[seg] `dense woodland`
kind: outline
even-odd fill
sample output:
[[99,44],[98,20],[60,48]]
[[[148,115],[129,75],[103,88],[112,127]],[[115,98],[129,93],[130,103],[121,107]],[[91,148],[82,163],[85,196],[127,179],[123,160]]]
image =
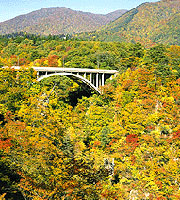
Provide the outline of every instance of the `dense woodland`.
[[161,0],[161,1],[149,3],[144,3],[137,7],[127,12],[116,20],[104,26],[93,32],[87,33],[83,33],[78,37],[85,39],[97,40],[102,41],[114,41],[125,42],[123,41],[135,43],[139,42],[146,47],[150,47],[158,43],[173,45],[180,45],[180,22],[179,24],[180,18],[180,0]]
[[[180,199],[180,112],[180,46],[167,46],[159,44],[148,49],[138,43],[131,43],[65,40],[56,36],[43,37],[24,34],[20,35],[0,36],[0,43],[0,143],[0,189],[1,199],[16,200],[41,200],[60,199],[69,200],[73,199],[88,200],[143,199],[176,200]],[[40,83],[36,81],[36,73],[30,66],[72,67],[112,69],[118,70],[119,74],[111,80],[108,80],[102,90],[102,95],[93,94],[86,96],[79,95],[84,88],[66,77],[52,77],[44,80]],[[23,67],[18,72],[12,68],[15,64]]]
[[11,34],[15,32],[21,32],[21,31],[33,34],[49,36],[47,35],[71,34],[75,37],[81,40],[85,40],[113,42],[124,42],[139,43],[148,48],[160,43],[171,45],[180,45],[180,0],[161,0],[156,2],[144,3],[128,11],[126,10],[117,10],[106,15],[89,13],[87,12],[77,11],[67,8],[45,8],[23,15],[21,15],[7,21],[0,23],[0,34]]

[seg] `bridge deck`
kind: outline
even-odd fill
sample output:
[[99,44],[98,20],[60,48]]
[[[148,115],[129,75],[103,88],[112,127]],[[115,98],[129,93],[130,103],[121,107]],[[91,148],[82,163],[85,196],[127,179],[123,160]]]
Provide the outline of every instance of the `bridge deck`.
[[50,67],[32,67],[37,71],[44,71],[53,72],[51,71],[58,72],[70,72],[79,73],[77,72],[82,73],[80,72],[85,73],[97,73],[112,74],[118,73],[118,71],[114,70],[109,70],[99,69],[95,69],[79,68],[66,68]]
[[[44,72],[42,71],[47,72],[64,72],[79,73],[94,73],[109,74],[115,74],[119,72],[116,70],[112,70],[96,69],[80,68],[67,68],[51,67],[31,67],[38,72],[41,72],[39,71]],[[13,66],[13,68],[17,69],[21,69],[20,68],[19,66]]]

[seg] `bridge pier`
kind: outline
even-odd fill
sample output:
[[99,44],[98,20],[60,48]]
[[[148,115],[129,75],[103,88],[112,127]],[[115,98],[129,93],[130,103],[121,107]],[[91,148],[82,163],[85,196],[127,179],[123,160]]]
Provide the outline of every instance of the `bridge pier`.
[[37,80],[39,77],[39,71],[37,71]]
[[105,84],[105,74],[103,72],[102,77],[102,86],[106,85]]
[[90,82],[92,82],[92,73],[90,73]]
[[96,87],[99,88],[99,74],[97,72],[96,77]]
[[86,78],[86,74],[87,75],[85,71],[84,76],[84,78]]

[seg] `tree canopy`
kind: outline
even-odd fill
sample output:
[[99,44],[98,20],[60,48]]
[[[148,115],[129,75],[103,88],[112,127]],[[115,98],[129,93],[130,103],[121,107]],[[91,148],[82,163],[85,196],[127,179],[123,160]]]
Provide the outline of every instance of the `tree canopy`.
[[[180,196],[179,186],[180,182],[180,149],[180,120],[179,116],[180,108],[180,50],[179,46],[168,46],[160,45],[147,49],[138,44],[74,41],[47,40],[39,39],[33,42],[31,37],[19,40],[15,38],[7,39],[1,37],[1,66],[10,66],[5,68],[0,68],[0,191],[1,199],[26,199],[39,200],[62,199],[66,200],[75,199],[103,199],[166,199],[178,200]],[[93,94],[89,96],[77,95],[83,89],[72,81],[64,77],[51,77],[38,84],[36,80],[36,73],[30,66],[53,66],[104,68],[119,70],[119,75],[108,81],[102,89],[102,95]],[[10,67],[13,65],[18,65],[23,67],[17,71]]]

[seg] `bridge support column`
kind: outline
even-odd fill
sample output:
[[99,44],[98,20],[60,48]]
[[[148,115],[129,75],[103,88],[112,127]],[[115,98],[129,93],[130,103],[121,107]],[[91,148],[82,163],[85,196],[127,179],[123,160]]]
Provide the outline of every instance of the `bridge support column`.
[[90,81],[92,84],[92,73],[90,73]]
[[86,78],[86,71],[84,74],[84,78]]
[[39,77],[39,71],[37,71],[37,80]]
[[97,86],[102,86],[102,74],[99,74],[99,80],[98,84],[100,84]]
[[96,86],[98,89],[99,85],[99,74],[97,72],[96,77]]
[[106,85],[105,84],[105,74],[103,72],[102,77],[102,86]]
[[92,83],[95,87],[96,85],[96,74],[92,74]]

